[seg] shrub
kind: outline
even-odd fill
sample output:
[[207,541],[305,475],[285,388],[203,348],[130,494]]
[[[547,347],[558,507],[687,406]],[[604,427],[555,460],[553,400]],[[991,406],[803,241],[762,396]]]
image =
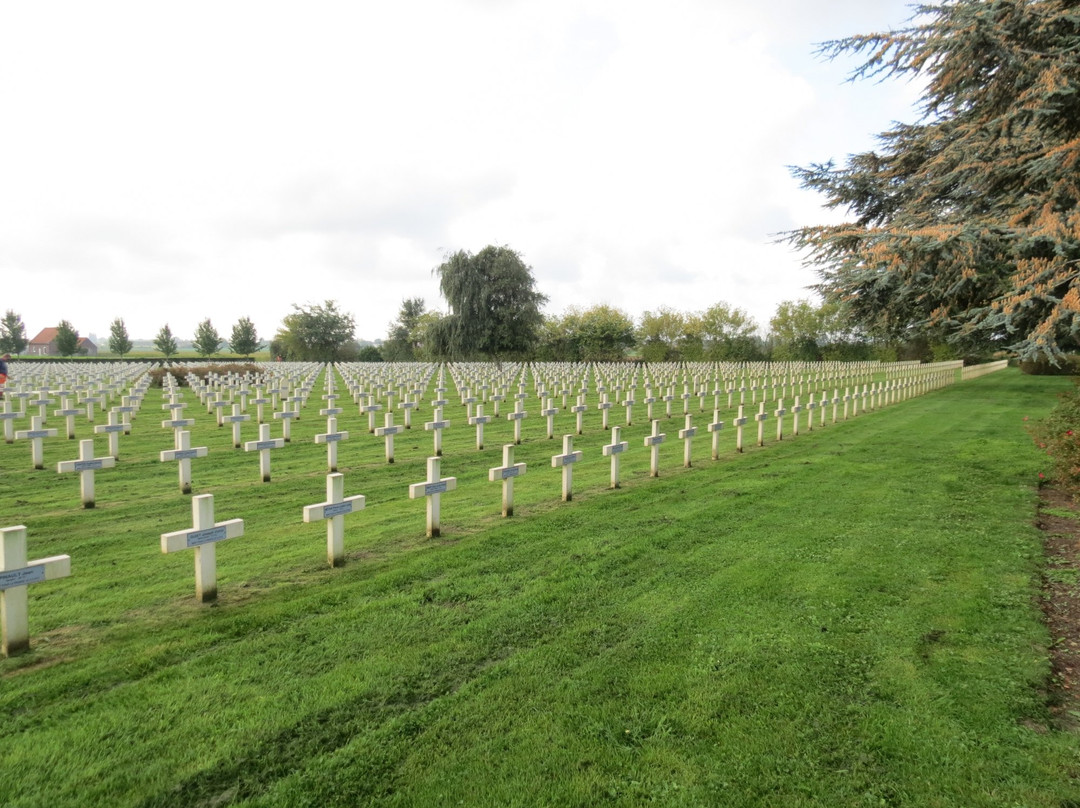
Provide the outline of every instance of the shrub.
[[1047,418],[1029,427],[1029,431],[1039,448],[1044,450],[1052,461],[1055,481],[1071,490],[1075,496],[1080,493],[1080,380],[1077,380],[1077,387],[1060,394],[1056,405]]

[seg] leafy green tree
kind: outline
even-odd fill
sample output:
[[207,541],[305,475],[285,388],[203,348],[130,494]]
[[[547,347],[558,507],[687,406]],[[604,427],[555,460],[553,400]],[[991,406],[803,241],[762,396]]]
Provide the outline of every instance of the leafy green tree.
[[58,353],[62,356],[71,356],[78,353],[78,348],[79,336],[77,331],[69,321],[65,320],[61,320],[57,327],[56,344]]
[[761,359],[761,348],[760,339],[757,334],[758,325],[745,310],[731,306],[724,302],[718,302],[703,312],[700,316],[701,336],[705,358],[711,361],[748,361]]
[[0,353],[20,354],[24,352],[28,344],[25,327],[17,313],[9,309],[0,321]]
[[525,264],[519,253],[507,247],[497,247],[488,245],[475,255],[463,250],[448,255],[443,263],[434,270],[440,281],[440,289],[452,312],[439,323],[439,341],[444,344],[452,358],[486,357],[494,359],[525,356],[536,349],[542,317],[540,308],[548,298],[537,291],[531,267]]
[[207,357],[218,352],[223,342],[219,333],[212,324],[210,319],[206,318],[197,325],[195,330],[192,344],[196,351],[200,356]]
[[388,361],[410,361],[414,359],[419,348],[417,329],[421,319],[425,312],[425,304],[423,298],[404,299],[397,319],[390,324],[387,340],[382,345],[381,357],[385,357]]
[[828,207],[849,211],[846,223],[803,227],[787,235],[820,271],[819,289],[828,300],[845,303],[855,323],[892,338],[907,339],[915,332],[961,344],[1010,345],[1024,357],[1056,358],[1076,345],[1080,327],[1080,234],[1075,220],[1080,196],[1080,93],[1080,24],[1075,3],[1064,0],[956,0],[918,7],[919,16],[901,30],[850,37],[823,45],[826,55],[855,54],[867,58],[855,77],[921,77],[925,83],[918,123],[899,123],[879,136],[880,149],[850,156],[841,168],[829,162],[795,170],[805,187],[824,194]]
[[627,351],[636,344],[634,323],[630,316],[618,309],[601,303],[584,310],[572,306],[561,315],[545,317],[538,331],[537,358],[552,361],[614,361],[624,359]]
[[284,317],[282,325],[271,345],[273,353],[292,360],[337,361],[356,353],[355,338],[355,320],[353,316],[339,310],[335,301],[328,300],[322,305],[293,306],[294,312]]
[[246,357],[250,356],[259,350],[261,346],[256,329],[252,321],[246,317],[241,317],[233,327],[229,342],[232,352]]
[[361,362],[379,362],[384,361],[383,356],[379,348],[374,345],[365,345],[358,350],[356,361]]
[[608,361],[624,359],[628,350],[632,349],[636,343],[634,323],[629,315],[617,308],[603,304],[597,304],[583,311],[580,316],[579,334],[577,339],[581,352],[581,359],[588,361]]
[[776,313],[770,321],[771,336],[774,348],[773,359],[785,361],[816,361],[822,356],[819,347],[824,327],[821,311],[807,300],[785,301],[778,305]]
[[133,344],[130,338],[123,319],[118,317],[110,323],[110,335],[108,344],[110,352],[122,357],[132,350]]
[[642,358],[650,362],[676,361],[680,356],[679,343],[685,332],[686,320],[684,314],[663,305],[654,312],[646,311],[641,316],[638,327],[637,336],[641,349]]
[[170,329],[169,325],[165,324],[159,331],[154,340],[154,344],[158,351],[162,353],[167,360],[178,353],[178,344]]

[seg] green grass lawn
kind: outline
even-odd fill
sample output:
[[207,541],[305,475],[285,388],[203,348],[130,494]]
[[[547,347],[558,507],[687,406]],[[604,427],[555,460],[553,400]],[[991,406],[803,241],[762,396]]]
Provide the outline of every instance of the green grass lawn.
[[[571,503],[560,503],[559,440],[547,441],[543,418],[529,416],[516,459],[529,467],[516,484],[516,516],[500,518],[501,486],[486,480],[513,428],[504,418],[487,426],[483,453],[457,404],[448,409],[442,474],[456,476],[459,488],[442,498],[442,538],[424,537],[424,503],[408,499],[408,485],[422,480],[432,444],[427,403],[398,441],[393,466],[351,402],[338,422],[351,436],[339,449],[346,495],[366,494],[367,510],[346,517],[346,566],[327,566],[324,523],[302,524],[302,507],[325,499],[326,448],[312,442],[325,427],[316,390],[287,447],[273,453],[271,483],[259,484],[257,456],[231,449],[230,432],[197,407],[191,445],[210,447],[210,457],[192,462],[195,493],[214,493],[218,519],[244,518],[246,534],[217,546],[219,598],[215,605],[196,604],[191,553],[161,554],[159,534],[191,526],[190,498],[179,494],[175,464],[156,461],[172,434],[160,428],[160,390],[150,392],[115,469],[97,473],[97,509],[80,510],[77,476],[55,474],[55,463],[76,457],[75,441],[46,441],[46,471],[31,471],[29,446],[0,444],[0,526],[27,524],[30,557],[70,553],[72,577],[30,586],[31,652],[0,662],[0,804],[7,806],[628,806],[1080,806],[1080,736],[1049,726],[1047,636],[1038,607],[1042,546],[1033,523],[1038,472],[1049,468],[1024,431],[1023,417],[1042,418],[1069,381],[1007,371],[948,388],[775,443],[775,426],[766,424],[767,446],[735,454],[733,429],[724,428],[721,461],[710,461],[708,435],[695,439],[693,468],[682,469],[681,416],[665,421],[660,478],[649,478],[645,418],[624,430],[623,489],[610,491],[599,415],[590,401]],[[555,435],[571,431],[574,416],[561,414]]]

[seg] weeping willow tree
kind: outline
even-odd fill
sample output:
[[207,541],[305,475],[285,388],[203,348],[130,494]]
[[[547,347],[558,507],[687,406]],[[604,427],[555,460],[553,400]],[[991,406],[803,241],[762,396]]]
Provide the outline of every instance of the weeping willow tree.
[[891,339],[926,333],[964,346],[1008,346],[1025,358],[1059,359],[1063,352],[1077,348],[1080,331],[1080,4],[1066,0],[956,0],[918,7],[909,27],[825,43],[823,53],[832,56],[850,52],[865,58],[855,77],[921,76],[926,80],[918,121],[879,134],[880,149],[851,156],[841,168],[830,162],[794,170],[804,186],[824,194],[827,206],[849,212],[843,224],[805,227],[785,235],[819,271],[819,290],[827,300],[842,303],[858,325]]
[[489,245],[474,255],[463,249],[451,254],[433,271],[439,278],[440,290],[450,309],[449,315],[439,320],[433,338],[441,354],[457,359],[482,358],[492,359],[523,358],[535,352],[543,319],[540,308],[548,298],[536,290],[532,269],[524,263],[519,253],[507,247]]

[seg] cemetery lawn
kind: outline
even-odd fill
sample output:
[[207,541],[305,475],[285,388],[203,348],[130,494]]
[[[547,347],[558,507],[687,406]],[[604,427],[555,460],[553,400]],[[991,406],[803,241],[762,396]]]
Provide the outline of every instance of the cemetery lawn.
[[325,499],[325,448],[311,442],[326,420],[306,414],[293,428],[293,445],[274,454],[272,482],[258,483],[256,456],[231,449],[229,431],[199,422],[191,445],[212,447],[208,458],[192,461],[195,493],[215,493],[216,519],[244,518],[245,535],[217,546],[219,598],[214,606],[195,603],[191,553],[160,554],[159,534],[191,526],[190,498],[178,494],[175,464],[156,461],[172,434],[158,429],[160,391],[151,391],[115,469],[97,473],[95,510],[79,510],[77,477],[55,474],[56,463],[76,456],[76,441],[46,441],[46,471],[31,471],[26,443],[0,444],[0,525],[27,524],[30,558],[69,552],[72,577],[30,586],[31,651],[0,662],[0,803],[11,808],[241,806],[1063,806],[1080,805],[1080,734],[1054,717],[1047,629],[1039,605],[1044,556],[1036,519],[1038,474],[1050,467],[1023,429],[1023,418],[1041,419],[1071,380],[1022,376],[1010,369],[913,399],[738,454],[727,426],[720,461],[710,460],[708,435],[695,439],[693,468],[682,469],[681,417],[662,420],[661,476],[648,478],[647,423],[624,429],[623,488],[609,491],[595,401],[574,447],[586,455],[575,471],[573,503],[559,502],[558,440],[547,441],[540,417],[526,421],[514,518],[499,518],[500,485],[486,481],[510,429],[504,416],[489,426],[486,449],[478,453],[461,407],[448,410],[442,474],[458,476],[458,489],[442,497],[442,538],[424,538],[424,504],[407,498],[408,485],[422,480],[432,437],[421,428],[429,409],[397,441],[393,466],[358,414],[338,419],[351,438],[339,446],[346,495],[366,494],[367,510],[345,517],[346,566],[331,570],[325,562],[325,523],[301,524],[302,507]]

